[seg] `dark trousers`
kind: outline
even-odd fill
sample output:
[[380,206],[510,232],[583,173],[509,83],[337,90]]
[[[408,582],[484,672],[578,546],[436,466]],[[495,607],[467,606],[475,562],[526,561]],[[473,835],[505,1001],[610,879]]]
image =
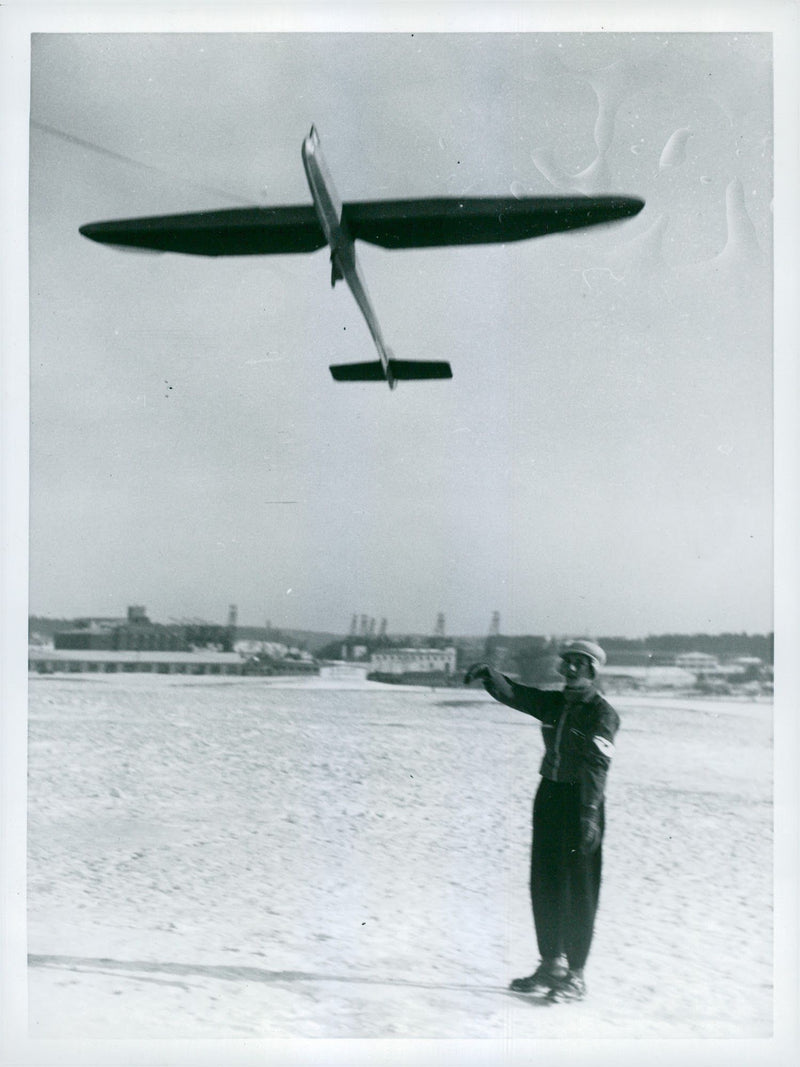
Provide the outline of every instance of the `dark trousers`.
[[[578,786],[542,779],[533,804],[533,836],[531,854],[530,890],[538,947],[542,958],[554,958],[566,954],[571,969],[582,969],[589,954],[600,890],[602,859],[602,845],[590,856],[580,852],[580,807]],[[599,814],[601,834],[605,823],[602,805]]]

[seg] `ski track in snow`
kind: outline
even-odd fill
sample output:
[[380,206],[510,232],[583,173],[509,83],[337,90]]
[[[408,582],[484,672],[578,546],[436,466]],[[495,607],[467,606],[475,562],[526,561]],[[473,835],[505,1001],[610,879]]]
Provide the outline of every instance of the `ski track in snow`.
[[614,700],[623,720],[609,781],[603,887],[584,1004],[539,1008],[505,991],[510,977],[531,972],[537,958],[527,894],[530,812],[541,752],[538,724],[471,691],[277,684],[252,679],[203,684],[173,677],[31,678],[29,721],[29,1033],[46,1038],[301,1038],[766,1037],[772,1032],[772,706],[631,696]]

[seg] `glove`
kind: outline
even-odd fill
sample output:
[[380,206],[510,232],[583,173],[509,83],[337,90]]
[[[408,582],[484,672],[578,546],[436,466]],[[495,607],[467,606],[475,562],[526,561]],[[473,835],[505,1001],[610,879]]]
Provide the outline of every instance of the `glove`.
[[474,681],[479,680],[483,681],[489,678],[490,672],[488,665],[481,663],[476,663],[469,667],[464,677],[464,684],[467,685]]
[[580,852],[584,855],[591,855],[598,849],[601,839],[601,835],[600,828],[596,812],[592,811],[581,816],[580,821]]

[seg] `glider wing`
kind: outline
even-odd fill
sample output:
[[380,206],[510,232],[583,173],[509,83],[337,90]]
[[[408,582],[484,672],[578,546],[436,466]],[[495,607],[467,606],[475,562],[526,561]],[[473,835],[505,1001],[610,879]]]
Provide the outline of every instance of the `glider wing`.
[[[644,202],[634,197],[572,197],[496,198],[437,198],[344,203],[342,215],[352,237],[390,249],[516,241],[606,223],[638,214]],[[299,253],[315,251],[327,243],[313,205],[246,208],[92,223],[79,227],[82,235],[104,244],[210,256]]]
[[80,227],[80,233],[94,241],[115,246],[211,256],[299,253],[315,251],[327,243],[313,206],[299,206],[255,207],[90,223]]
[[567,197],[493,198],[440,198],[352,203],[344,204],[344,218],[353,237],[390,249],[516,241],[609,222],[637,214],[644,205],[638,198],[617,196],[587,197]]

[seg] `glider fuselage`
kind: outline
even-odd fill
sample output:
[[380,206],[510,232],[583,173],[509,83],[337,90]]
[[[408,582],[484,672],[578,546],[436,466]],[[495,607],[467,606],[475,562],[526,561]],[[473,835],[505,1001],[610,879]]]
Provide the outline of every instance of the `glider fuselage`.
[[345,279],[364,317],[379,355],[383,371],[390,388],[395,388],[396,382],[390,366],[391,354],[386,346],[373,308],[370,301],[357,263],[354,240],[343,217],[343,206],[335,188],[321,151],[316,130],[314,126],[302,143],[302,159],[308,183],[318,218],[331,252],[331,284],[335,285],[337,280]]

